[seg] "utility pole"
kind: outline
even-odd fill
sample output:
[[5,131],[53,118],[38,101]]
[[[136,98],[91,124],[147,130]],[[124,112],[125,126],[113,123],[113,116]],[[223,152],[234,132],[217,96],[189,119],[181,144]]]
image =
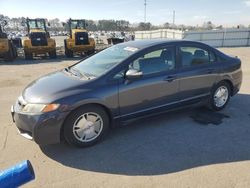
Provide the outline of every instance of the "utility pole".
[[175,24],[175,9],[173,12],[173,27]]
[[146,12],[147,0],[144,0],[144,23],[146,23]]

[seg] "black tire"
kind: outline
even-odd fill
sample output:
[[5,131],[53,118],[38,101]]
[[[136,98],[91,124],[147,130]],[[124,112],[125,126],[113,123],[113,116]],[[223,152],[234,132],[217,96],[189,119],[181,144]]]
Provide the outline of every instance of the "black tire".
[[15,58],[15,54],[13,53],[15,53],[13,49],[14,49],[13,44],[9,41],[8,45],[9,43],[9,52],[8,50],[6,57],[5,55],[5,60],[8,61],[13,61]]
[[13,44],[13,52],[14,58],[17,58],[18,54],[17,53],[17,49]]
[[[216,111],[220,111],[220,110],[224,109],[230,100],[231,94],[231,88],[229,84],[227,82],[223,81],[219,83],[215,86],[213,88],[211,92],[211,95],[209,100],[208,107],[212,110]],[[223,87],[227,89],[228,93],[228,95],[227,99],[226,99],[224,104],[221,106],[216,105],[215,99],[215,95],[216,91],[220,88],[224,88]]]
[[26,60],[32,60],[33,58],[33,54],[28,52],[24,51],[24,55]]
[[[108,115],[104,109],[102,107],[94,105],[86,105],[72,112],[67,118],[64,123],[63,129],[63,133],[65,140],[70,144],[79,147],[86,147],[91,146],[95,144],[99,141],[102,140],[107,133],[109,129],[109,123],[110,121]],[[99,115],[102,120],[103,124],[101,131],[97,134],[100,134],[94,139],[90,141],[80,141],[79,138],[77,138],[73,132],[73,128],[75,123],[81,120],[77,120],[84,114],[86,113],[94,113]]]
[[56,50],[55,50],[51,52],[49,52],[49,56],[52,60],[53,59],[57,58]]
[[91,50],[86,52],[86,55],[90,56],[91,55],[95,53],[95,49],[93,49]]
[[72,58],[74,54],[73,55],[73,50],[72,52],[69,48],[68,50],[66,39],[64,41],[65,52],[65,56],[69,58]]

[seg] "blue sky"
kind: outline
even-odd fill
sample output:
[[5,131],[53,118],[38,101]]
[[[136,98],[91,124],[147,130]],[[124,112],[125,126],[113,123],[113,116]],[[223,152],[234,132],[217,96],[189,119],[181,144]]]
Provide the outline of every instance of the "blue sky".
[[[66,1],[60,0],[0,0],[0,13],[12,17],[45,17],[49,19],[56,18],[56,17],[63,21],[69,18],[81,18],[97,20],[100,19],[123,19],[128,20],[131,22],[140,22],[144,20],[144,0],[68,0]],[[230,26],[240,24],[250,25],[250,0],[188,0],[184,1],[178,0],[147,0],[148,4],[147,9],[147,20],[156,25],[165,23],[166,22],[172,22],[173,9],[176,11],[176,24],[181,24],[200,25],[206,21],[211,21],[217,25],[221,24]]]

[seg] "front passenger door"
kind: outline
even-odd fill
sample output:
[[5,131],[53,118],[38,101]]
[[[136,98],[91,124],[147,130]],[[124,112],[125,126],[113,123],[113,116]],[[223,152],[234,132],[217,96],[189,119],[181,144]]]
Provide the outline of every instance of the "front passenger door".
[[142,77],[134,80],[128,80],[125,78],[123,82],[119,86],[119,97],[120,113],[123,118],[132,117],[136,117],[145,113],[151,113],[153,110],[162,108],[167,106],[178,101],[178,90],[179,84],[177,79],[175,79],[176,69],[175,47],[166,47],[164,48],[156,49],[148,52],[137,58],[127,66],[131,69],[136,69],[144,74]]

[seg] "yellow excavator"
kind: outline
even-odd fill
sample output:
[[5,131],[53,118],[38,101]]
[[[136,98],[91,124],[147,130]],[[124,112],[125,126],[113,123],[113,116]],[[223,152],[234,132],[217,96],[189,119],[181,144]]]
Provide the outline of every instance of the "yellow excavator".
[[56,50],[56,43],[54,39],[50,38],[50,34],[47,30],[46,23],[45,19],[39,18],[35,19],[31,19],[27,18],[25,22],[26,22],[28,33],[28,38],[24,39],[23,42],[23,47],[24,51],[25,59],[33,59],[33,56],[43,54],[47,55],[48,54],[50,58],[55,58],[57,57]]
[[6,61],[13,61],[17,56],[17,52],[16,48],[13,43],[12,40],[8,39],[7,33],[4,32],[4,26],[8,25],[6,20],[3,21],[1,21],[0,26],[0,59],[2,59]]
[[95,53],[95,42],[94,38],[90,38],[87,30],[86,29],[87,23],[86,25],[86,20],[82,19],[69,19],[67,23],[70,35],[69,33],[69,38],[64,40],[65,53],[66,57],[73,57],[74,55],[74,53],[78,53],[82,54],[83,53],[86,55],[90,55],[94,53]]

